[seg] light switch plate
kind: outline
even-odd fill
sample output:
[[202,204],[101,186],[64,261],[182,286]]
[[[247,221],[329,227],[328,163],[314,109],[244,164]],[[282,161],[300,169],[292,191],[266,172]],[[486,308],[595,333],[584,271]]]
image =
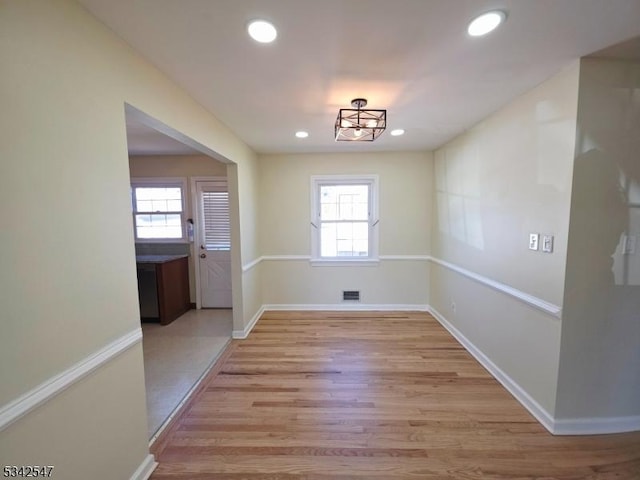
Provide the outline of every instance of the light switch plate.
[[623,254],[635,254],[636,246],[636,236],[634,235],[624,235],[623,238]]
[[532,250],[538,250],[539,237],[539,233],[530,233],[529,236],[529,249]]
[[553,235],[543,235],[542,238],[542,251],[546,253],[552,253],[553,251],[553,243],[554,239]]

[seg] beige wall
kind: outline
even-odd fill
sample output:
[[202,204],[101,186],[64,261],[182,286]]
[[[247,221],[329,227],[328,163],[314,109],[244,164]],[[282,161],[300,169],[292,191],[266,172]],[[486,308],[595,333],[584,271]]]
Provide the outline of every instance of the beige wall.
[[[345,174],[375,174],[379,176],[379,252],[380,256],[425,256],[429,254],[433,168],[431,153],[395,153],[312,154],[300,155],[264,155],[259,157],[260,245],[263,256],[311,256],[310,223],[310,180],[312,175]],[[336,267],[312,266],[306,258],[301,260],[268,260],[261,263],[263,282],[263,304],[325,305],[341,303],[341,290],[346,289],[360,289],[363,304],[405,304],[423,306],[427,304],[428,280],[428,266],[424,260],[408,259],[399,260],[385,259],[377,266],[358,267],[350,266]]]
[[[243,246],[239,260],[233,264],[239,268],[253,261],[259,257],[260,247],[260,226],[259,222],[263,209],[263,202],[258,192],[260,179],[257,159],[251,164],[253,168],[238,170],[237,175],[237,181],[240,186],[238,190],[238,202],[240,210],[246,213],[241,219],[240,230],[241,228]],[[234,309],[242,308],[244,323],[241,324],[235,320],[239,317],[234,314],[234,330],[242,330],[247,326],[252,317],[256,314],[262,303],[260,276],[255,272],[242,270],[243,287],[247,289],[243,294],[241,299],[237,299],[235,285],[234,289]]]
[[[227,165],[204,155],[184,155],[168,156],[130,156],[129,161],[129,169],[131,178],[140,177],[150,178],[155,177],[174,177],[185,178],[187,182],[187,189],[185,193],[185,218],[194,218],[192,200],[191,181],[192,177],[226,177]],[[190,252],[189,263],[189,274],[190,300],[192,304],[196,302],[196,289],[194,260],[196,256],[194,249],[194,243],[190,242],[189,247]]]
[[[188,178],[202,176],[226,176],[226,164],[220,162],[212,158],[205,155],[167,155],[165,156],[133,156],[129,157],[129,169],[131,177],[184,177]],[[188,208],[190,213],[191,206],[190,196],[189,197]]]
[[[0,43],[2,110],[0,117],[0,210],[4,225],[0,251],[0,301],[3,311],[0,345],[0,405],[4,405],[89,356],[120,336],[139,328],[133,236],[129,198],[129,174],[124,110],[126,102],[238,165],[239,191],[250,193],[252,186],[243,184],[255,168],[253,152],[215,118],[79,6],[71,1],[10,0],[1,3],[0,25],[3,39]],[[0,433],[1,443],[21,445],[19,458],[5,456],[15,450],[3,450],[3,464],[49,460],[64,467],[56,471],[58,478],[86,478],[84,466],[103,463],[106,455],[118,464],[120,479],[142,462],[147,448],[145,423],[130,420],[146,418],[144,390],[129,388],[129,377],[142,382],[142,360],[125,354],[109,363],[110,374],[99,371],[78,383],[72,399],[70,390],[55,398],[55,409],[45,404]],[[241,239],[241,228],[250,230],[253,204],[241,202],[235,216],[237,250],[248,248],[253,255],[252,241]],[[51,457],[52,442],[42,442],[43,431],[37,425],[55,425],[59,418],[65,418],[64,435],[56,436],[56,458]],[[94,416],[89,436],[86,423],[78,420],[78,405],[90,406]],[[90,478],[114,479],[114,471],[106,468]],[[238,280],[233,292],[242,297],[242,280]],[[113,395],[91,395],[90,391],[112,391]],[[73,448],[82,441],[81,460]],[[90,381],[98,384],[89,390]]]
[[627,253],[621,252],[625,234],[636,239],[640,234],[639,209],[640,157],[640,63],[584,58],[581,63],[577,137],[565,292],[557,408],[557,415],[562,419],[595,419],[636,416],[635,425],[640,425],[640,288],[637,281],[640,271],[637,259],[640,254],[640,241]]
[[[435,153],[435,206],[432,255],[482,277],[554,305],[562,306],[574,146],[579,67],[576,63],[517,99]],[[550,415],[554,413],[560,340],[560,320],[513,297],[443,266],[433,265],[431,279],[430,304],[518,385]],[[528,232],[554,234],[556,248],[552,254],[530,251],[528,245]]]
[[0,465],[53,465],[52,477],[67,480],[108,479],[129,479],[147,454],[147,423],[145,414],[138,404],[139,399],[144,399],[144,377],[140,365],[142,361],[142,346],[139,344],[125,352],[80,382],[75,384],[27,416],[0,433]]

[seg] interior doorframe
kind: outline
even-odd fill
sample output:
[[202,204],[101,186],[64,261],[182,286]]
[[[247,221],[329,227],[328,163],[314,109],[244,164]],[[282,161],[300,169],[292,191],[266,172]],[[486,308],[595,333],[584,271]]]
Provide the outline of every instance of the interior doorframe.
[[[202,182],[225,181],[228,192],[229,187],[228,178],[225,176],[195,176],[190,178],[191,204],[192,217],[194,224],[194,241],[192,242],[194,265],[194,285],[196,297],[196,309],[202,309],[202,300],[200,274],[200,264],[198,255],[200,250],[200,241],[203,225],[198,202],[197,183]],[[232,286],[233,289],[233,281]]]

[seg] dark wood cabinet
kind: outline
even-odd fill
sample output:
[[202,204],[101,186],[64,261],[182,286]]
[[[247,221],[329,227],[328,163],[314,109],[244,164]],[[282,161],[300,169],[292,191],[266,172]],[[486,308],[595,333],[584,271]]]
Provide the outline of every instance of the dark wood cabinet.
[[190,309],[188,261],[187,256],[154,255],[144,255],[136,257],[138,274],[138,286],[141,316],[142,320],[148,320],[159,321],[162,326],[168,324]]

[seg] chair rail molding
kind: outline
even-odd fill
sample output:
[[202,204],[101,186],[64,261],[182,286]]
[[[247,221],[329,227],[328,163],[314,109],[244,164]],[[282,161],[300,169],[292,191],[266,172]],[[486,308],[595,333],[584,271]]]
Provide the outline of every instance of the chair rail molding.
[[54,376],[0,408],[0,432],[22,417],[59,394],[69,387],[127,350],[142,340],[142,331],[140,327],[118,338],[59,374]]

